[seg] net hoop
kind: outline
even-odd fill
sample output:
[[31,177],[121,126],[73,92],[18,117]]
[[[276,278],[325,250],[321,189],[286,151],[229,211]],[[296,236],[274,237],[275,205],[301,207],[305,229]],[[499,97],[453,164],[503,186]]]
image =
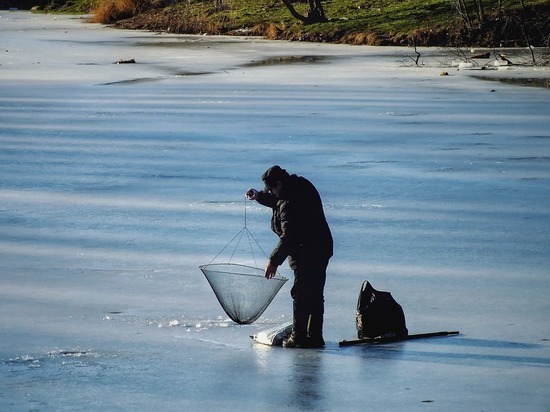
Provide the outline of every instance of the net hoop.
[[[252,266],[233,263],[210,263],[208,264],[199,266],[199,269],[204,273],[205,270],[209,272],[224,274],[228,274],[241,276],[260,277],[264,277],[264,269],[257,268]],[[285,282],[289,279],[278,274],[271,279],[265,279],[268,280],[277,280]],[[243,273],[242,271],[257,272],[255,273]],[[222,270],[224,268],[231,268],[231,270],[226,269]],[[238,271],[240,268],[241,272]]]

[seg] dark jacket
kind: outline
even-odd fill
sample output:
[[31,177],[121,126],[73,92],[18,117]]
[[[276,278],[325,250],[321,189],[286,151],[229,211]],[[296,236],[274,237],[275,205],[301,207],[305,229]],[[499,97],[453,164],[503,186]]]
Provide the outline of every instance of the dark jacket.
[[322,260],[328,261],[333,253],[333,239],[324,214],[321,198],[314,185],[305,178],[295,175],[291,175],[284,181],[279,199],[272,194],[260,192],[258,198],[258,203],[272,208],[273,212],[271,224],[272,229],[279,237],[279,242],[270,256],[270,261],[276,265],[281,265],[288,256],[291,269],[295,269],[299,265]]

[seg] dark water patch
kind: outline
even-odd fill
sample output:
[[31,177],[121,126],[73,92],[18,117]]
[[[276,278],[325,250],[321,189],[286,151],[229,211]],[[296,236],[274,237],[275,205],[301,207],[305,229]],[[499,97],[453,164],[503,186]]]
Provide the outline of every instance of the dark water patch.
[[550,160],[550,157],[542,156],[540,157],[534,156],[530,157],[516,157],[508,158],[508,160],[515,161],[546,161]]
[[199,76],[205,75],[209,75],[215,73],[206,71],[202,72],[192,72],[186,71],[184,72],[176,72],[174,75],[177,77]]
[[122,85],[139,84],[165,80],[169,78],[176,77],[185,77],[196,76],[209,75],[214,73],[212,72],[190,72],[184,71],[186,72],[177,72],[172,76],[165,76],[142,78],[130,79],[111,82],[101,83],[97,85],[103,86],[118,85]]
[[151,82],[156,81],[163,79],[163,77],[155,77],[153,78],[144,78],[132,79],[117,81],[112,82],[100,83],[99,85],[103,86],[116,85],[121,85],[138,84]]
[[[442,344],[447,345],[466,347],[499,348],[524,349],[538,349],[540,345],[532,343],[519,342],[499,340],[488,340],[482,339],[466,338],[456,337],[456,338],[447,340],[427,341],[424,342],[430,344],[432,343],[440,345]],[[550,362],[550,358],[546,361]]]
[[421,114],[422,113],[415,113],[405,112],[401,113],[393,112],[387,112],[386,115],[397,117],[406,117],[417,116]]
[[354,351],[362,351],[371,358],[385,359],[398,356],[400,360],[406,360],[424,362],[449,364],[474,365],[479,366],[480,362],[486,362],[495,364],[502,363],[538,366],[546,368],[550,367],[550,358],[533,356],[526,356],[521,353],[516,355],[504,353],[495,353],[495,349],[524,350],[538,349],[542,345],[516,342],[500,341],[493,341],[474,339],[465,339],[467,340],[457,339],[448,339],[426,340],[423,344],[438,345],[451,345],[464,348],[467,347],[472,347],[476,350],[483,348],[489,349],[493,353],[464,353],[433,351],[418,351],[407,348],[404,343],[400,343],[378,347],[367,345],[363,347],[359,347]]
[[536,135],[534,136],[526,136],[527,138],[532,139],[545,139],[550,138],[550,135],[539,135],[541,136]]
[[301,64],[305,64],[326,63],[334,58],[331,56],[324,56],[313,55],[309,56],[286,56],[270,57],[260,60],[255,60],[244,64],[240,67],[250,67],[271,66],[280,65]]
[[481,76],[475,75],[471,76],[479,80],[487,81],[500,82],[502,83],[523,86],[537,87],[550,88],[550,78],[542,78],[530,77],[526,78],[514,77],[499,77]]
[[441,122],[437,122],[419,121],[409,121],[405,122],[399,122],[400,125],[410,125],[419,126],[431,124],[438,124]]

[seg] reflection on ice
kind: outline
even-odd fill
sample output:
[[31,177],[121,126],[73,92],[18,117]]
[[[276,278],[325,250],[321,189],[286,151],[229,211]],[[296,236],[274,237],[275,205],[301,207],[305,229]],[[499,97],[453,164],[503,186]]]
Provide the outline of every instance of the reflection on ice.
[[461,337],[462,338],[456,339],[442,340],[436,344],[443,345],[468,346],[476,347],[495,348],[500,348],[535,349],[540,347],[540,344],[509,341],[491,340],[477,339],[473,339]]

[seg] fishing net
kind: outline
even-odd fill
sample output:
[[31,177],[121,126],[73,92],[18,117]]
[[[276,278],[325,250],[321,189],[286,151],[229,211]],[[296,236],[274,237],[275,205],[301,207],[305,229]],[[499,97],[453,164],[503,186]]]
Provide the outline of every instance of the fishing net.
[[264,278],[264,269],[237,264],[228,263],[224,264],[210,264],[199,267],[204,274],[226,314],[234,321],[240,324],[250,324],[259,318],[269,305],[278,292],[288,279],[278,276],[271,279]]
[[[232,320],[240,324],[249,324],[257,320],[267,308],[278,292],[288,279],[278,274],[271,279],[265,279],[264,274],[264,269],[259,268],[256,262],[256,257],[268,258],[259,244],[246,227],[246,202],[245,204],[245,226],[216,256],[209,264],[198,266],[206,278],[223,309]],[[238,263],[234,263],[237,258]]]

